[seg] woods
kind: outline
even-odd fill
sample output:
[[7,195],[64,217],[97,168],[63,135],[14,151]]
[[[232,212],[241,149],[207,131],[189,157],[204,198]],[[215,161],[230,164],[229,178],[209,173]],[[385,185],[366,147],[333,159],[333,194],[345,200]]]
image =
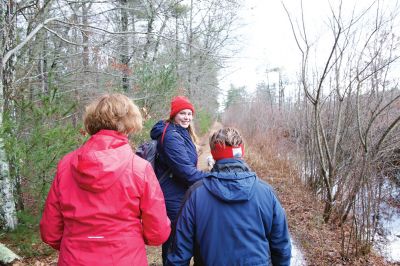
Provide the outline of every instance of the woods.
[[[331,7],[332,14],[329,24],[331,31],[331,48],[325,56],[319,68],[314,66],[310,61],[312,45],[308,38],[306,26],[297,32],[293,26],[293,33],[302,56],[300,80],[306,103],[305,118],[306,126],[303,139],[305,164],[305,182],[317,189],[326,206],[323,213],[325,223],[332,219],[340,224],[351,218],[352,230],[349,235],[343,235],[343,253],[348,254],[349,250],[354,250],[355,254],[367,252],[371,247],[378,224],[377,218],[380,214],[380,204],[383,199],[382,188],[393,175],[386,166],[396,155],[394,151],[398,143],[396,129],[400,120],[398,101],[400,93],[394,72],[399,58],[396,50],[399,38],[392,34],[392,30],[398,21],[398,13],[383,9],[377,2],[348,18],[343,18],[342,6]],[[368,15],[371,11],[372,18]],[[355,241],[355,246],[350,242]]]
[[[144,131],[132,141],[136,143],[148,138],[149,129],[157,119],[166,118],[171,97],[180,94],[186,94],[196,106],[196,127],[198,132],[205,133],[214,119],[221,118],[223,124],[238,127],[252,148],[264,151],[266,147],[272,147],[277,157],[287,160],[296,169],[297,175],[323,205],[320,215],[324,223],[340,229],[341,255],[344,260],[370,253],[378,237],[385,234],[381,223],[387,206],[398,207],[400,203],[394,194],[400,183],[400,130],[399,47],[399,4],[376,1],[355,5],[341,1],[330,3],[327,17],[319,22],[324,28],[323,33],[318,32],[302,3],[298,9],[285,0],[282,5],[300,59],[291,63],[299,66],[295,81],[288,77],[284,66],[274,65],[265,68],[264,79],[254,88],[232,84],[226,92],[222,90],[218,74],[226,67],[226,60],[235,56],[234,48],[238,42],[236,31],[240,24],[238,13],[244,2],[239,0],[209,0],[205,1],[181,0],[121,0],[107,1],[97,0],[57,1],[49,0],[27,1],[8,0],[0,2],[0,219],[0,226],[6,233],[18,230],[19,225],[36,225],[59,159],[88,139],[81,123],[83,108],[90,100],[104,92],[121,92],[131,97],[140,108],[145,119]],[[222,114],[219,101],[222,97],[224,108]],[[41,254],[49,254],[45,249]]]
[[[398,181],[399,155],[400,91],[398,85],[399,37],[393,30],[398,27],[399,19],[397,6],[383,6],[378,0],[363,8],[353,7],[350,13],[345,11],[344,3],[330,6],[330,17],[326,19],[328,32],[324,37],[316,36],[307,23],[302,5],[299,13],[291,10],[284,5],[301,60],[297,88],[285,86],[280,72],[276,82],[259,84],[253,95],[246,95],[244,88],[232,88],[228,93],[228,98],[235,105],[229,105],[225,115],[225,123],[239,125],[260,147],[272,137],[279,139],[278,149],[296,163],[303,182],[309,186],[325,206],[321,214],[325,223],[330,223],[342,228],[342,257],[351,257],[369,253],[377,237],[382,231],[381,221],[383,209]],[[282,105],[280,96],[282,90],[291,97],[287,97]]]
[[209,1],[196,4],[185,1],[59,1],[9,1],[1,1],[1,44],[0,48],[2,108],[0,145],[1,171],[1,224],[3,228],[14,230],[18,223],[17,212],[34,207],[34,213],[39,213],[53,175],[56,162],[65,154],[84,140],[85,136],[79,133],[82,107],[95,96],[104,92],[121,91],[131,96],[143,109],[148,118],[163,116],[167,107],[166,99],[178,93],[186,93],[198,106],[205,117],[214,116],[218,106],[216,99],[218,94],[217,73],[224,63],[220,56],[222,48],[230,42],[232,26],[239,3],[235,1]]

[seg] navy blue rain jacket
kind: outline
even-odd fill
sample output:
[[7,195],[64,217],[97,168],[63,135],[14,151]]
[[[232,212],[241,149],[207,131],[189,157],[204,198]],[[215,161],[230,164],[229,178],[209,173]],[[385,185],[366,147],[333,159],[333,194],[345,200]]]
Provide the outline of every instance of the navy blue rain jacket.
[[271,187],[257,177],[242,160],[234,159],[224,159],[216,162],[211,174],[191,187],[186,196],[186,200],[178,217],[172,245],[168,256],[167,265],[189,265],[190,260],[193,255],[197,265],[290,265],[291,245],[285,213]]
[[[158,121],[153,127],[150,134],[152,139],[158,140],[157,149],[159,153],[155,166],[155,172],[160,181],[160,185],[163,191],[168,215],[172,222],[174,221],[182,204],[187,189],[193,184],[204,177],[206,173],[198,170],[197,167],[198,155],[194,144],[187,129],[173,123],[169,123],[164,136],[163,142],[161,144],[161,137],[166,124],[165,121]],[[167,178],[162,178],[167,175]]]

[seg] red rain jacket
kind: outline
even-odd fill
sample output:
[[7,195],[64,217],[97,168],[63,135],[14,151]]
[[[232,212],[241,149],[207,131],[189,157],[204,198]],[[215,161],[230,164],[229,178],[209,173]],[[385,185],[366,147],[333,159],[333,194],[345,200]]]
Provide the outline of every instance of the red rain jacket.
[[90,138],[83,146],[67,155],[59,162],[56,175],[48,195],[40,225],[42,240],[60,252],[58,265],[147,265],[145,245],[160,245],[167,240],[170,233],[170,221],[167,217],[163,195],[151,165],[147,162],[134,154],[125,135],[112,130],[102,130]]

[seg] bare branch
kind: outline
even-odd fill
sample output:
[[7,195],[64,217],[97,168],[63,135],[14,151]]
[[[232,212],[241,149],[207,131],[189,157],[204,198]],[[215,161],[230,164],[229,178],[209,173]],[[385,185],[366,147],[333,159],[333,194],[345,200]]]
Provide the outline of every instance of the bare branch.
[[26,38],[14,48],[10,50],[4,55],[2,63],[2,65],[3,69],[6,65],[11,56],[15,54],[17,52],[29,42],[46,24],[50,22],[59,19],[57,18],[50,18],[48,19],[36,26],[34,30],[32,30]]
[[85,46],[89,45],[87,43],[83,43],[81,44],[73,42],[64,38],[59,34],[51,29],[45,26],[44,27],[45,29],[53,34],[63,41],[70,44],[77,46]]
[[380,150],[380,148],[382,144],[385,140],[388,135],[397,127],[400,121],[400,114],[390,125],[383,134],[376,145],[374,150],[374,154],[377,154]]

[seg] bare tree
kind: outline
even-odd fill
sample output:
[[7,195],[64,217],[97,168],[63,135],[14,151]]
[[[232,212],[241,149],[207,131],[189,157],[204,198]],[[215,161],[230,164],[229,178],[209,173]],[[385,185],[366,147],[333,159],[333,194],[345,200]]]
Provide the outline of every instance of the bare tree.
[[[300,79],[305,96],[312,109],[312,119],[306,121],[309,126],[303,133],[305,148],[305,158],[309,159],[316,156],[318,160],[316,165],[305,161],[311,182],[325,204],[324,219],[327,223],[332,217],[340,223],[344,223],[350,215],[354,226],[355,241],[362,244],[355,248],[355,253],[370,246],[376,226],[371,217],[376,217],[381,196],[378,192],[382,182],[378,169],[382,166],[380,162],[386,161],[390,152],[382,148],[382,142],[395,147],[398,140],[388,137],[393,135],[400,120],[391,110],[400,97],[400,92],[397,87],[397,82],[391,72],[399,58],[397,49],[399,42],[393,31],[398,14],[381,8],[379,0],[360,11],[353,10],[349,18],[344,17],[342,1],[335,7],[330,6],[331,18],[327,23],[331,31],[331,41],[329,50],[325,50],[325,56],[315,53],[314,46],[318,43],[310,40],[310,34],[305,22],[302,7],[300,24],[296,23],[284,4],[301,57],[301,75]],[[311,58],[324,58],[322,63],[316,61],[314,66]]]
[[[11,1],[0,3],[0,81],[2,119],[0,124],[3,133],[0,137],[1,191],[1,224],[8,228],[14,228],[16,224],[16,209],[24,209],[22,179],[44,194],[53,173],[44,171],[34,176],[35,171],[28,171],[28,163],[22,163],[25,158],[18,150],[9,148],[12,143],[26,143],[33,134],[33,128],[30,111],[44,108],[50,108],[38,114],[44,117],[40,122],[44,128],[49,128],[57,123],[79,127],[82,106],[98,93],[121,90],[132,97],[151,114],[164,114],[167,107],[166,99],[180,92],[179,87],[187,88],[192,100],[210,113],[214,113],[218,108],[217,103],[218,86],[217,75],[223,60],[220,56],[221,48],[228,43],[235,18],[235,10],[238,6],[236,1],[229,0],[219,1],[192,2],[190,6],[183,0],[109,1],[96,0],[82,1]],[[63,97],[65,110],[53,114],[55,107],[50,105],[57,96]],[[60,154],[49,155],[49,165],[55,161]]]

